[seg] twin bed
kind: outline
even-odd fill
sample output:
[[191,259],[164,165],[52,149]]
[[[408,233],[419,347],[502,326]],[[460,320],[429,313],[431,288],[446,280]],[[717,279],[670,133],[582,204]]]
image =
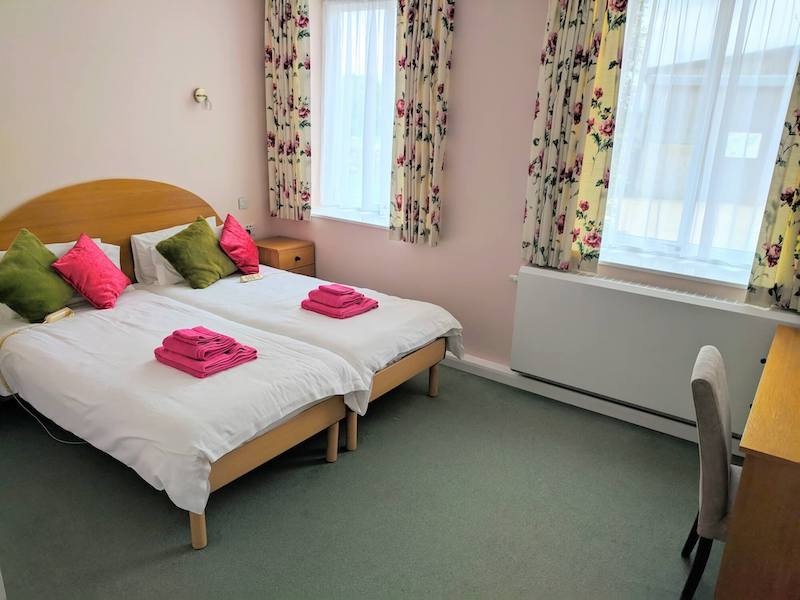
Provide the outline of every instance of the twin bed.
[[[262,266],[263,279],[242,285],[237,274],[198,291],[183,283],[165,286],[136,284],[121,296],[115,308],[101,311],[79,306],[74,317],[47,324],[31,325],[17,318],[0,319],[0,373],[10,389],[50,419],[131,467],[154,488],[165,490],[174,504],[190,513],[192,547],[199,549],[208,544],[204,511],[210,493],[327,428],[327,461],[337,460],[340,421],[347,416],[347,448],[353,451],[357,443],[357,416],[366,413],[368,403],[422,371],[429,370],[429,395],[437,395],[438,365],[447,350],[461,355],[461,325],[441,307],[364,290],[379,301],[381,308],[348,320],[335,320],[299,309],[300,300],[322,281]],[[32,200],[0,220],[0,248],[7,248],[20,228],[27,227],[46,243],[73,240],[83,233],[120,247],[121,269],[134,281],[130,235],[192,222],[197,216],[220,218],[206,202],[186,190],[158,182],[138,180],[103,180],[64,188]],[[259,350],[258,360],[199,381],[155,362],[152,351],[171,330],[200,324],[224,332]]]

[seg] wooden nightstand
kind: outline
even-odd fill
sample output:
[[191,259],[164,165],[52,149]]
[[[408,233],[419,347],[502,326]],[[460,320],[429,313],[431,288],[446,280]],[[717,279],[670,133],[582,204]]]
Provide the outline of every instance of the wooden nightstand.
[[254,242],[259,250],[259,259],[260,263],[276,268],[304,275],[315,276],[315,248],[313,242],[291,238],[277,236]]

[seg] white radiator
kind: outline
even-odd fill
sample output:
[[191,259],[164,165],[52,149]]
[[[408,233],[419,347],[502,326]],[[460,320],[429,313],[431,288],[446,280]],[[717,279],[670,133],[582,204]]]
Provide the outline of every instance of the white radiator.
[[542,380],[683,422],[695,423],[689,380],[699,347],[708,344],[717,346],[725,359],[731,396],[733,432],[741,434],[752,402],[775,327],[780,322],[800,327],[800,315],[711,298],[596,277],[523,267],[519,271],[511,360],[511,369]]

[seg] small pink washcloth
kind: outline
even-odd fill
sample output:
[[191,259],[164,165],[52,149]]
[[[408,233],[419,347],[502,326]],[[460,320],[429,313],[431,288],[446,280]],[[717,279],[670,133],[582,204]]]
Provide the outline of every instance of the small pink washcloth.
[[171,334],[178,339],[188,343],[199,344],[217,341],[224,337],[223,334],[210,330],[202,326],[197,326],[192,328],[178,329]]
[[361,302],[346,307],[340,308],[331,307],[305,298],[301,303],[301,308],[311,311],[330,317],[340,319],[345,319],[362,314],[378,307],[378,301],[368,298],[363,298]]
[[210,341],[196,344],[187,342],[171,334],[162,341],[164,348],[172,352],[183,355],[189,358],[197,360],[206,360],[225,352],[235,345],[236,341],[232,338],[228,336],[220,336],[219,340]]
[[363,294],[354,292],[347,294],[335,294],[319,289],[309,291],[308,296],[310,300],[336,308],[341,308],[355,304],[360,303],[364,296]]
[[343,295],[352,293],[356,293],[355,289],[351,287],[336,283],[330,284],[320,285],[318,289],[322,291],[328,292],[332,294]]
[[202,361],[194,360],[161,347],[156,348],[154,352],[157,361],[187,373],[197,378],[203,378],[256,359],[257,355],[257,349],[237,343],[227,351],[212,358]]

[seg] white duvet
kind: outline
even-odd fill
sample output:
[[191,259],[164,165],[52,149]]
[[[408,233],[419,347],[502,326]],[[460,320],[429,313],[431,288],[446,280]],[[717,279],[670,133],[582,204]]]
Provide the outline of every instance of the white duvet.
[[[430,303],[405,299],[362,288],[356,289],[379,301],[379,308],[349,319],[335,319],[302,309],[299,304],[309,291],[329,282],[261,265],[263,279],[245,283],[240,282],[238,275],[230,276],[204,289],[192,289],[186,284],[136,286],[180,301],[262,330],[277,333],[327,349],[346,359],[370,383],[376,372],[402,356],[442,336],[447,337],[447,349],[460,358],[463,354],[462,326],[446,309]],[[365,404],[358,412],[364,414]]]
[[[164,489],[177,507],[202,514],[209,494],[210,463],[306,407],[333,395],[343,394],[348,405],[356,411],[367,402],[369,384],[345,360],[324,349],[237,323],[156,294],[130,289],[119,298],[116,308],[107,310],[81,309],[72,317],[54,323],[27,328],[7,338],[0,349],[0,371],[12,389],[50,419],[129,466],[156,489]],[[153,350],[173,329],[201,325],[229,335],[258,350],[258,359],[201,380],[154,361]]]

